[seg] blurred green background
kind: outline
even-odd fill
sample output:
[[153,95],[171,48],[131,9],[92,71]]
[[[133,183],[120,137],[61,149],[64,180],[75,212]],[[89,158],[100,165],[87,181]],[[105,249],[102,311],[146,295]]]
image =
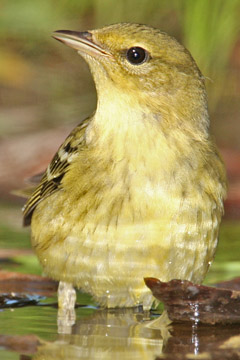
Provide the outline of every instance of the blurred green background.
[[[212,128],[218,144],[225,152],[230,178],[234,183],[233,200],[237,199],[239,207],[240,201],[240,61],[240,28],[239,24],[240,0],[61,0],[1,0],[0,5],[0,247],[14,248],[29,247],[29,239],[28,230],[21,228],[21,207],[22,201],[10,195],[11,190],[23,186],[24,179],[44,169],[61,142],[73,127],[83,118],[90,114],[95,109],[96,99],[94,85],[87,66],[77,53],[51,38],[53,30],[66,29],[82,31],[96,28],[117,22],[137,22],[152,25],[174,36],[190,50],[206,79]],[[25,270],[35,272],[35,264],[24,258]],[[234,238],[232,243],[236,244],[240,235],[239,224],[234,224]],[[227,244],[231,231],[226,224],[228,231],[222,234]]]
[[64,123],[74,123],[94,109],[95,103],[94,87],[86,66],[81,58],[73,51],[61,45],[51,38],[52,30],[61,29],[86,30],[121,21],[125,21],[145,23],[159,28],[173,35],[190,50],[206,78],[213,129],[218,141],[222,144],[240,148],[239,133],[240,91],[240,27],[239,22],[240,0],[122,0],[118,1],[102,0],[1,0],[0,9],[0,136],[32,131],[45,127],[54,127]]

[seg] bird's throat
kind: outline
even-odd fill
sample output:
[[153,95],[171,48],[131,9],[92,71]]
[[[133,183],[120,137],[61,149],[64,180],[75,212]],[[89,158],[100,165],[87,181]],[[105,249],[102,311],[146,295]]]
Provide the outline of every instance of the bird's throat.
[[110,151],[116,158],[118,160],[124,157],[127,153],[129,157],[136,158],[140,154],[144,154],[147,156],[148,151],[154,151],[154,147],[158,141],[163,144],[165,138],[161,131],[159,124],[161,121],[161,115],[152,114],[139,107],[127,106],[119,102],[108,102],[107,107],[100,103],[95,114],[92,122],[87,131],[87,143],[97,147],[103,151]]

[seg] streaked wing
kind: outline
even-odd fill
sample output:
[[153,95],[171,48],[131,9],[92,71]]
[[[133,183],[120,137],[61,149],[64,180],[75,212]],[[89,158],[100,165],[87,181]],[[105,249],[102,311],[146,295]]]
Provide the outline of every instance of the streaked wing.
[[60,147],[58,151],[53,158],[46,171],[45,171],[39,184],[28,200],[23,209],[23,225],[25,226],[30,225],[33,212],[36,207],[39,203],[41,201],[53,193],[61,189],[61,183],[63,178],[65,174],[68,170],[69,165],[73,159],[77,156],[79,150],[85,143],[85,130],[88,124],[89,124],[90,118],[88,118],[83,121],[73,130]]

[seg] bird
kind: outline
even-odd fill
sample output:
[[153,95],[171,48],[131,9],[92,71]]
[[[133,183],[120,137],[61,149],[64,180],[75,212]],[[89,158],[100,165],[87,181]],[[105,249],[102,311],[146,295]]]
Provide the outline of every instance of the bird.
[[46,274],[59,282],[59,307],[75,307],[75,288],[92,295],[99,305],[106,308],[130,307],[141,306],[145,309],[150,309],[154,301],[153,295],[144,282],[144,277],[154,277],[164,281],[175,279],[189,280],[195,283],[202,282],[214,257],[218,241],[219,228],[224,209],[223,202],[226,196],[226,179],[225,168],[210,130],[210,125],[205,80],[189,51],[174,38],[156,28],[142,24],[118,23],[98,29],[81,32],[66,30],[55,31],[52,37],[73,49],[87,62],[94,80],[97,94],[97,105],[94,113],[80,122],[61,145],[44,173],[40,182],[23,208],[24,226],[31,225],[31,244]]

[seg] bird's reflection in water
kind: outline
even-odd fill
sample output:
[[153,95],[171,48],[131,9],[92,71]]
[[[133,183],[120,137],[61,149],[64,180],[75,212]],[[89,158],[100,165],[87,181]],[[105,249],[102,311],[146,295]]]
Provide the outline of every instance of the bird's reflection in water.
[[204,325],[188,322],[178,323],[170,325],[167,316],[162,315],[153,319],[150,313],[137,309],[91,310],[94,312],[89,315],[90,309],[82,308],[77,311],[77,323],[71,327],[71,333],[59,334],[55,342],[44,342],[41,340],[36,352],[31,360],[73,360],[77,359],[106,360],[128,359],[155,360],[161,359],[170,360],[187,360],[195,358],[220,360],[221,359],[240,359],[240,336],[239,323],[231,326],[221,325],[216,326],[208,325]]
[[34,360],[41,359],[47,360],[52,359],[106,359],[154,359],[162,353],[163,342],[170,336],[168,330],[167,325],[164,325],[165,320],[163,320],[156,326],[155,321],[153,321],[149,312],[145,312],[140,309],[136,308],[132,309],[97,310],[93,315],[86,317],[81,317],[72,328],[72,334],[59,334],[58,339],[54,342],[41,345],[33,358]]
[[71,333],[59,334],[54,342],[46,342],[38,338],[37,346],[37,350],[31,360],[60,360],[91,359],[118,360],[138,359],[157,360],[161,359],[170,360],[187,360],[196,358],[217,360],[224,359],[240,359],[240,335],[239,324],[228,325],[203,325],[196,323],[187,322],[177,323],[169,325],[168,318],[163,316],[153,319],[149,312],[145,312],[140,309],[126,309],[102,310],[90,309],[85,307],[77,310],[77,323],[71,327]]

